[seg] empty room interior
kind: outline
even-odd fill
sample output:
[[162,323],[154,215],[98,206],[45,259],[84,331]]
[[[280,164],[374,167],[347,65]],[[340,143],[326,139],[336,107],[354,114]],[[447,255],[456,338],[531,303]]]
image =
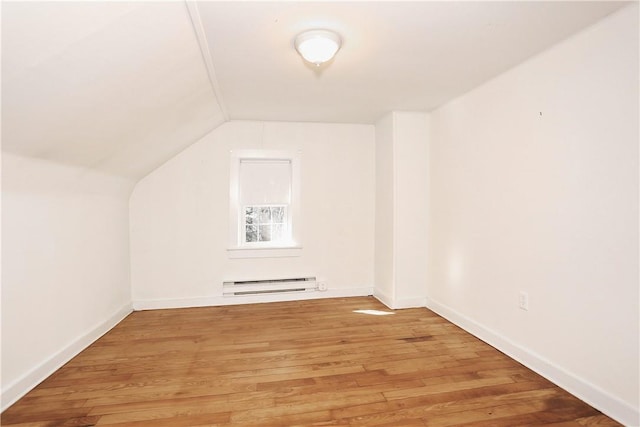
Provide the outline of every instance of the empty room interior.
[[230,426],[389,426],[640,425],[639,210],[639,6],[637,1],[572,1],[256,2],[159,1],[2,2],[1,357],[1,425],[26,427],[67,425]]

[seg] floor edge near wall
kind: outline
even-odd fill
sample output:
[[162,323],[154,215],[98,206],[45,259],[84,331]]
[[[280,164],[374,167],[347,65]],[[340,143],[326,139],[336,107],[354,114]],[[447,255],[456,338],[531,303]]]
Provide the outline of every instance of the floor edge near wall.
[[194,307],[218,306],[291,301],[330,298],[371,296],[373,293],[373,286],[358,287],[342,289],[329,289],[325,291],[300,292],[238,296],[233,296],[225,297],[221,296],[171,299],[133,299],[133,310],[145,310]]
[[541,356],[514,343],[509,339],[482,325],[445,305],[428,298],[426,307],[441,316],[514,359],[595,408],[612,418],[625,425],[634,426],[640,426],[640,411],[587,381],[555,365]]
[[74,357],[114,327],[133,311],[132,304],[125,304],[107,319],[92,328],[83,335],[77,338],[71,343],[47,359],[17,380],[2,390],[0,412],[4,411]]

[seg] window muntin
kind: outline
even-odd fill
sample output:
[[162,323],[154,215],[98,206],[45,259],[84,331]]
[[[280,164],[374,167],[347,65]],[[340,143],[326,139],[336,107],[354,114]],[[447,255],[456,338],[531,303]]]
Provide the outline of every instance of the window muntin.
[[244,214],[243,219],[243,243],[248,244],[283,243],[290,241],[289,228],[287,210],[288,212],[288,205],[256,205],[252,206],[244,206],[243,210]]

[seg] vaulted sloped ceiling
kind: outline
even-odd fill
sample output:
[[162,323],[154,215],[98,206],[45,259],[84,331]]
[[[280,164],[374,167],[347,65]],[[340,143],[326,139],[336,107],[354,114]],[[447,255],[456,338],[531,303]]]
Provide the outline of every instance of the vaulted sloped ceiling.
[[85,167],[134,179],[142,177],[224,121],[224,117],[212,88],[186,5],[182,2],[149,3],[140,2],[2,2],[2,148],[7,152]]
[[[197,1],[224,103],[231,119],[243,119],[372,123],[391,110],[429,111],[477,86],[577,32],[623,6],[625,2],[545,1],[365,1],[217,2]],[[319,68],[304,63],[293,47],[296,34],[313,28],[325,28],[338,32],[344,43],[333,61]]]
[[[2,151],[85,167],[137,180],[228,119],[371,123],[391,110],[429,111],[523,61],[620,8],[629,2],[596,1],[462,2],[453,1],[389,2],[371,1],[341,2],[280,1],[275,2],[209,1],[167,2],[78,1],[74,2],[2,2]],[[334,61],[317,68],[303,62],[293,48],[293,39],[301,31],[320,27],[338,31],[344,42]]]

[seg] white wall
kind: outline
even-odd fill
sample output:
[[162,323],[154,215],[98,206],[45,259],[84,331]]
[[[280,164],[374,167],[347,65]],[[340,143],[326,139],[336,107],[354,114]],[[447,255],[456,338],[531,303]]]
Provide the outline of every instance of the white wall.
[[427,223],[426,219],[428,211],[428,115],[424,113],[406,112],[391,112],[376,123],[376,177],[375,296],[393,309],[425,306],[427,279]]
[[427,292],[427,221],[422,220],[428,216],[428,117],[425,113],[394,112],[394,133],[395,207],[395,219],[396,285],[395,306],[400,307],[424,306]]
[[376,152],[376,193],[375,201],[376,205],[375,216],[375,296],[390,307],[395,300],[394,225],[394,150],[393,127],[393,113],[386,115],[376,123],[375,130]]
[[[233,121],[224,124],[136,184],[130,200],[131,275],[134,306],[140,308],[171,307],[273,300],[268,297],[222,298],[222,284],[223,280],[284,278],[302,275],[313,275],[326,280],[329,290],[325,292],[280,295],[278,299],[372,294],[373,283],[374,189],[374,127],[368,125],[325,124]],[[227,252],[229,244],[229,177],[230,151],[240,149],[301,150],[302,222],[302,255],[298,257],[241,259],[229,259]]]
[[6,408],[130,312],[128,221],[127,197],[133,185],[129,181],[76,168],[2,153],[2,409]]
[[[432,113],[430,150],[431,176],[429,306],[534,368],[610,415],[630,425],[638,425],[639,298],[638,253],[638,4],[626,8]],[[530,305],[528,312],[518,308],[518,291],[528,292]]]

